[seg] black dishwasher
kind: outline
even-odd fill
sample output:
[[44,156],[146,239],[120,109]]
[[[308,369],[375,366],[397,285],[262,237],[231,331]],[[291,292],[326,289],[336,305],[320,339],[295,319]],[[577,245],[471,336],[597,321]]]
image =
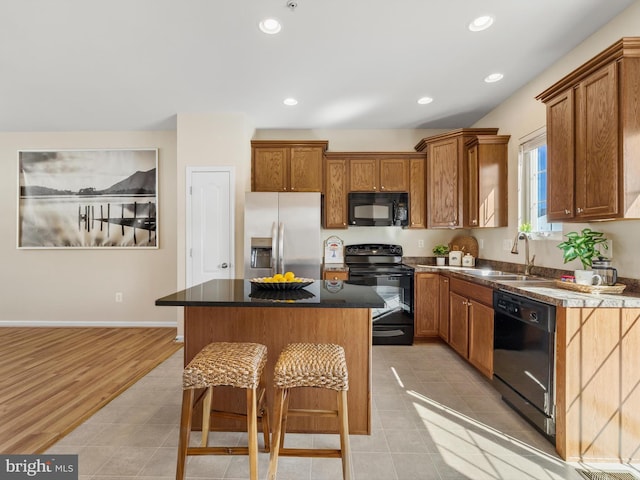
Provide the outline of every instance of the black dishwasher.
[[555,306],[509,292],[497,290],[493,294],[494,318],[494,384],[507,403],[552,441],[555,439],[555,384],[554,380],[555,366]]

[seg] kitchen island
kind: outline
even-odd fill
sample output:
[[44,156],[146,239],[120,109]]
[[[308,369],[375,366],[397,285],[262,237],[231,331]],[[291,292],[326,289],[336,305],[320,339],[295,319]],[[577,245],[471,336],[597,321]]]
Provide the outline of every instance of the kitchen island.
[[[383,307],[384,302],[371,287],[351,285],[340,281],[315,281],[304,289],[283,291],[261,289],[252,285],[249,280],[237,279],[232,280],[214,280],[171,294],[155,301],[157,306],[179,306],[184,308],[184,361],[185,365],[207,344],[214,341],[257,342],[267,346],[268,358],[264,373],[267,387],[267,397],[270,408],[274,399],[273,369],[280,353],[287,344],[296,342],[333,343],[344,346],[349,376],[348,409],[350,434],[371,434],[371,358],[372,332],[371,309]],[[291,397],[291,408],[318,408],[335,409],[335,391],[312,388],[299,388]],[[287,420],[287,431],[311,433],[337,432],[337,420],[333,418],[311,418],[293,417]],[[213,409],[242,413],[245,408],[245,392],[238,389],[220,387],[214,395]],[[244,431],[247,425],[230,419],[216,422],[214,429]],[[198,425],[201,413],[197,412],[193,424]]]

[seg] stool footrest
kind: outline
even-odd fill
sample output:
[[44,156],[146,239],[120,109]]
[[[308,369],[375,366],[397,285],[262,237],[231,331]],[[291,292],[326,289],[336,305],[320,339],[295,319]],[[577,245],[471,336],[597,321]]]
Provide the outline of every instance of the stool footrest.
[[331,417],[338,417],[338,410],[330,410],[308,409],[288,409],[287,414],[289,416],[308,416]]
[[306,457],[340,458],[341,458],[341,449],[314,449],[292,448],[281,448],[278,453],[279,456]]
[[209,447],[189,447],[187,450],[187,455],[248,455],[249,451],[248,447],[240,447],[232,446],[234,447],[218,446],[211,446]]

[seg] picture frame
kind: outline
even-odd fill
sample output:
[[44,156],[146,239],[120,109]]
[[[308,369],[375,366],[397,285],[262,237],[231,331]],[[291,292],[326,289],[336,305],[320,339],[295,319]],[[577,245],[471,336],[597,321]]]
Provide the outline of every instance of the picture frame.
[[96,249],[124,248],[143,249],[158,249],[158,148],[153,148],[123,149],[18,150],[17,249],[56,249],[61,248]]

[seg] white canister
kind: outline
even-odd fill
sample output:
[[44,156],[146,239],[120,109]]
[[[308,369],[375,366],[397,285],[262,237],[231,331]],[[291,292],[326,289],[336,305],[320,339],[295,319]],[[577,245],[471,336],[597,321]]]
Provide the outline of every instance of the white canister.
[[462,258],[462,266],[469,267],[474,267],[475,265],[475,257],[469,253],[466,253]]
[[462,252],[460,251],[450,251],[449,254],[449,266],[461,266],[462,264]]

